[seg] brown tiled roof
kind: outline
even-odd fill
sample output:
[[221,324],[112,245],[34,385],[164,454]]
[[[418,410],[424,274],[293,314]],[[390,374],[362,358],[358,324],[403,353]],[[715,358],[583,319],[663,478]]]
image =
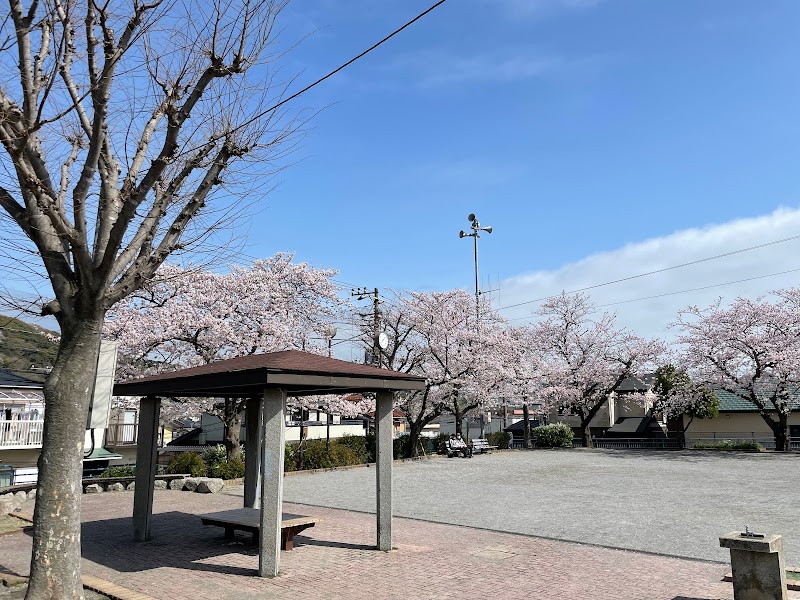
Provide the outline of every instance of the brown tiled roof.
[[[266,387],[277,387],[271,380],[289,377],[293,383],[281,385],[292,392],[310,392],[320,393],[324,390],[335,392],[369,391],[375,389],[419,389],[426,379],[408,374],[340,360],[295,350],[253,355],[219,361],[204,365],[119,383],[115,387],[115,395],[165,394],[178,396],[207,395],[238,390],[243,393],[250,393]],[[393,380],[396,384],[386,385]]]
[[381,369],[368,365],[359,364],[296,350],[289,350],[277,352],[252,355],[213,362],[208,364],[128,381],[124,383],[138,382],[159,381],[211,374],[261,370],[316,374],[368,377],[393,378],[424,381],[424,378],[386,369]]

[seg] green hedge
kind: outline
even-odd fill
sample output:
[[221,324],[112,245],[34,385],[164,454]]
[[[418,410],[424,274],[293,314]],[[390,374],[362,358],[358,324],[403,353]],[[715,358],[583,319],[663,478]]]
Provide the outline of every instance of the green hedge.
[[555,423],[557,424],[546,425],[537,427],[532,430],[533,435],[536,441],[536,446],[540,448],[572,448],[573,433],[572,429],[565,423]]
[[698,442],[693,445],[693,449],[720,450],[736,450],[759,451],[764,451],[764,446],[753,440],[740,441],[724,440],[719,441],[705,442]]
[[207,467],[200,454],[193,452],[183,452],[171,460],[166,469],[168,474],[183,474],[188,473],[194,477],[201,477],[207,475]]
[[99,477],[105,478],[126,477],[130,477],[135,476],[135,470],[133,466],[123,465],[121,466],[113,466],[106,469],[101,473]]
[[486,437],[487,441],[490,446],[496,446],[500,449],[509,449],[512,436],[509,432],[500,431],[498,432],[492,432],[487,434]]

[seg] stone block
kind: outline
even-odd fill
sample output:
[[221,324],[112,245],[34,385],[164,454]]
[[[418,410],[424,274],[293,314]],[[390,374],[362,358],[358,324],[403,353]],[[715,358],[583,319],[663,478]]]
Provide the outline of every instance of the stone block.
[[27,494],[27,499],[30,500],[35,500],[37,491],[34,487],[34,489],[28,491]]
[[180,491],[184,489],[186,482],[185,478],[177,478],[179,479],[174,479],[170,481],[169,485],[169,489],[177,491]]
[[25,491],[18,491],[14,493],[15,502],[17,505],[21,505],[23,503],[27,501],[27,492]]
[[115,482],[107,485],[106,490],[108,492],[118,492],[125,491],[125,488],[126,489],[124,484],[119,482]]
[[104,491],[103,485],[97,484],[88,484],[84,489],[84,493],[89,494],[100,493]]
[[224,486],[224,481],[220,478],[201,478],[195,491],[199,493],[216,493],[220,491]]
[[129,484],[128,482],[126,489],[129,491],[134,491],[135,489],[135,482],[130,482]]
[[154,483],[154,489],[164,490],[167,489],[167,482],[163,480],[156,480]]
[[732,532],[720,538],[720,546],[730,548],[733,587],[735,600],[787,600],[786,576],[782,537],[778,535],[765,535],[758,537],[736,532]]
[[183,490],[185,491],[194,492],[197,488],[201,478],[189,477],[184,480],[184,485]]
[[5,494],[0,497],[0,516],[6,515],[14,510],[14,500],[12,494]]

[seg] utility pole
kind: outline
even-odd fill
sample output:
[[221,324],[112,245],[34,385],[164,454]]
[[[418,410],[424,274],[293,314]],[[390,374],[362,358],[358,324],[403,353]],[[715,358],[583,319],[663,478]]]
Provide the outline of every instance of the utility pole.
[[379,368],[382,366],[380,338],[381,332],[380,298],[378,288],[374,288],[371,292],[364,288],[351,289],[351,296],[357,297],[358,300],[363,300],[368,297],[372,296],[373,306],[373,337],[372,360],[373,364]]
[[[467,233],[462,230],[459,233],[459,238],[472,237],[474,242],[474,263],[475,285],[475,302],[476,320],[475,324],[476,338],[480,337],[480,297],[479,280],[478,257],[478,241],[481,231],[491,234],[493,230],[492,226],[482,227],[474,213],[469,213],[468,219],[472,233]],[[481,413],[481,436],[483,436],[483,413]],[[467,421],[467,430],[469,433],[469,426]]]

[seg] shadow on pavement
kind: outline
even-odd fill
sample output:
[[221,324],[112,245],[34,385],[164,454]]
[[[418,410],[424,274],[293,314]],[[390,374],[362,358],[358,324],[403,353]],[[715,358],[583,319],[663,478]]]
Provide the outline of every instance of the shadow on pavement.
[[593,449],[597,452],[602,452],[604,456],[612,458],[627,459],[631,458],[662,461],[667,460],[694,463],[725,460],[730,461],[753,460],[794,460],[799,454],[795,452],[759,452],[704,450],[669,450],[647,449]]
[[[133,526],[131,517],[86,522],[82,523],[82,554],[83,558],[121,573],[143,571],[164,567],[238,575],[252,576],[257,574],[257,569],[227,564],[219,564],[218,558],[233,554],[257,558],[259,548],[249,543],[250,536],[238,536],[235,541],[225,540],[222,528],[202,526],[199,515],[175,511],[153,514],[152,539],[146,542],[133,541]],[[317,545],[361,549],[362,546],[340,542],[315,540],[301,535],[295,537],[295,548],[307,545]]]

